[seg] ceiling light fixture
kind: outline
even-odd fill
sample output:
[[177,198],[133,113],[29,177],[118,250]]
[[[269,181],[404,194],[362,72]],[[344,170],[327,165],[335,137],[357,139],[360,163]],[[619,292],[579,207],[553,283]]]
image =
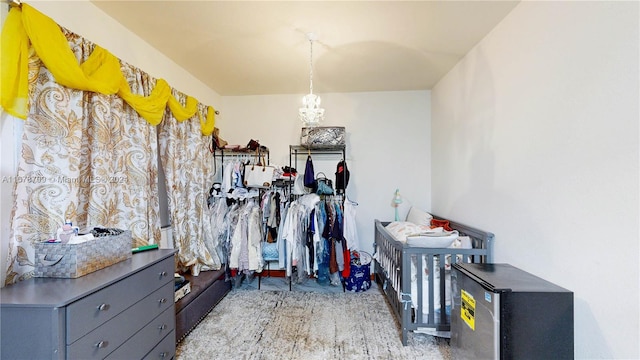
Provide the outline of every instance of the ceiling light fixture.
[[310,70],[309,74],[310,86],[309,94],[305,95],[302,100],[304,106],[299,109],[299,119],[308,127],[317,126],[324,118],[324,109],[320,107],[321,101],[320,97],[314,94],[313,93],[313,41],[318,39],[314,33],[308,33],[307,37],[310,43]]

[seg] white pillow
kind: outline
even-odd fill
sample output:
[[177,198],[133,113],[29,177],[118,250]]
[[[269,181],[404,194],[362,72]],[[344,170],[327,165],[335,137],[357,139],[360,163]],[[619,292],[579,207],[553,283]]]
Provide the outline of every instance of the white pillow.
[[431,221],[433,216],[427,212],[414,206],[412,206],[407,214],[406,221],[419,225],[431,226]]

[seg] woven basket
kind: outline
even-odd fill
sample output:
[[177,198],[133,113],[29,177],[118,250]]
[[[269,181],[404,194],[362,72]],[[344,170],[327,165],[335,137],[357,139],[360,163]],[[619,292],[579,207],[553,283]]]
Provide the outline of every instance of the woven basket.
[[118,235],[100,237],[78,244],[68,244],[41,242],[35,244],[36,261],[34,275],[36,277],[71,278],[76,278],[131,258],[132,254],[132,236],[131,231],[127,230]]

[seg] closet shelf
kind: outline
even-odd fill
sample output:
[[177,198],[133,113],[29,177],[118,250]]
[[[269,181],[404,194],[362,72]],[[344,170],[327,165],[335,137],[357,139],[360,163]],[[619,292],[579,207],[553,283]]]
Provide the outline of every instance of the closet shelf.
[[[289,157],[289,167],[298,168],[299,155],[301,158],[299,159],[304,161],[303,155],[317,154],[340,155],[342,160],[346,160],[346,145],[341,145],[314,146],[296,145],[289,145],[290,150]],[[335,190],[335,195],[340,195],[344,194],[344,190]],[[347,180],[345,172],[344,177],[344,182],[346,185]],[[299,171],[298,175],[304,174],[304,171]]]
[[[221,173],[224,177],[224,167],[225,157],[228,159],[243,159],[249,161],[258,161],[258,157],[262,157],[266,156],[266,165],[270,165],[270,152],[268,147],[264,146],[260,148],[260,152],[258,154],[255,150],[251,150],[247,148],[235,149],[227,149],[221,148],[215,149],[213,155],[215,159],[219,158],[222,164],[221,168]],[[216,168],[217,170],[217,165],[214,165]],[[262,188],[268,188],[266,187],[259,187]]]
[[332,153],[345,154],[346,150],[346,145],[329,145],[320,147],[316,146],[311,147],[302,145],[290,145],[290,152],[297,152],[328,153]]
[[[254,159],[257,154],[255,150],[243,149],[216,149],[214,153],[214,157],[221,157],[223,160],[225,156],[230,157],[254,157]],[[270,152],[268,148],[264,149],[260,149],[259,156],[266,156],[267,163],[269,162]]]

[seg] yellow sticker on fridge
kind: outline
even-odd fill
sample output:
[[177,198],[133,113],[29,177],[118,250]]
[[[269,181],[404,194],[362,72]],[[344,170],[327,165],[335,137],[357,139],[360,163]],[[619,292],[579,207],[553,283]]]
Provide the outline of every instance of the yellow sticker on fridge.
[[473,296],[464,290],[461,289],[461,318],[471,329],[475,331],[475,312],[476,302]]

